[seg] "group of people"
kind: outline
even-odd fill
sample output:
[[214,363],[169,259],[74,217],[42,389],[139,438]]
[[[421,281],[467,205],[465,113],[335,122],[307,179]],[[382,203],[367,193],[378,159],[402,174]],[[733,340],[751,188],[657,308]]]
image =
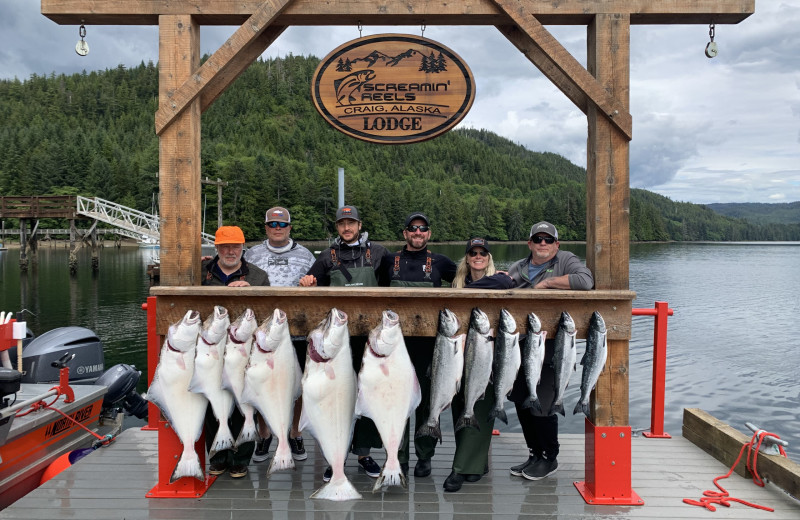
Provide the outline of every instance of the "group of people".
[[[315,259],[313,254],[290,238],[291,218],[287,209],[278,207],[268,210],[265,223],[267,240],[243,253],[244,237],[238,226],[223,226],[217,230],[215,243],[219,255],[203,263],[203,285],[341,286],[441,287],[444,281],[454,288],[510,289],[514,288],[591,290],[594,285],[592,273],[576,255],[559,249],[558,232],[552,224],[540,221],[532,226],[528,241],[529,255],[511,265],[508,272],[496,271],[488,240],[481,237],[470,238],[458,266],[444,255],[431,252],[427,247],[432,234],[430,219],[418,211],[407,216],[402,233],[406,243],[400,251],[390,253],[381,245],[369,240],[356,207],[343,205],[336,213],[337,239]],[[557,415],[537,412],[521,407],[529,393],[521,370],[509,398],[514,402],[529,453],[526,461],[510,468],[510,474],[532,480],[542,479],[556,472],[559,448]],[[445,491],[456,492],[467,482],[477,482],[488,472],[488,457],[494,421],[488,417],[494,401],[494,389],[491,382],[483,398],[474,405],[480,429],[462,428],[455,435],[456,448],[451,472],[442,485]],[[251,455],[255,462],[266,460],[271,436],[265,424],[259,423],[261,441],[216,454],[210,461],[210,474],[229,472],[233,478],[246,476]],[[430,369],[435,337],[405,337],[406,345],[422,389],[422,400],[415,413],[416,424],[422,424],[429,415],[430,393]],[[371,449],[383,446],[377,429],[369,417],[356,420],[350,449],[367,475],[378,478],[381,468],[370,456]],[[549,410],[555,393],[553,362],[554,340],[546,340],[544,365],[537,391],[543,410]],[[414,439],[416,457],[415,478],[429,477],[436,444],[432,437]],[[294,459],[307,458],[298,426],[301,396],[296,405],[290,438]],[[408,475],[412,432],[408,426],[398,455],[403,471]],[[354,368],[357,372],[366,342],[366,337],[351,337]],[[454,423],[464,406],[463,385],[451,405]],[[301,367],[305,361],[305,338],[293,338]],[[212,440],[217,420],[208,412],[206,438]],[[235,410],[230,425],[235,435],[244,419]],[[322,480],[329,481],[333,471],[328,466]]]

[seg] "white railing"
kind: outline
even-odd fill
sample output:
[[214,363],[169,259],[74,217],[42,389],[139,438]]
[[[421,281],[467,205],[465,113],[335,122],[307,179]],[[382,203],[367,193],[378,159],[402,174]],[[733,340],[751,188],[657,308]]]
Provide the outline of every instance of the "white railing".
[[[77,213],[111,225],[131,233],[133,237],[141,241],[148,239],[158,241],[160,237],[158,216],[150,214],[109,201],[97,197],[89,198],[77,196]],[[205,244],[214,244],[214,236],[206,233],[201,233],[201,241]]]

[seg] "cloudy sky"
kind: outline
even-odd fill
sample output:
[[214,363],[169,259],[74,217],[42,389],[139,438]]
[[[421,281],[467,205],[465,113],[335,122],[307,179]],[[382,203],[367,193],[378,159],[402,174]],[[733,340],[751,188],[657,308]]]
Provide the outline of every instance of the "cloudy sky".
[[[708,25],[634,25],[631,32],[631,107],[634,136],[631,146],[631,185],[665,195],[674,200],[701,203],[724,202],[800,202],[800,0],[756,0],[756,13],[738,25],[716,25],[715,38],[720,53],[712,60],[703,54],[710,37]],[[463,27],[427,26],[423,36],[439,41],[459,54],[471,68],[477,84],[477,99],[462,125],[491,130],[531,150],[555,152],[584,167],[586,163],[587,118],[493,27]],[[41,15],[39,0],[4,0],[0,6],[0,78],[26,80],[33,74],[44,75],[108,69],[158,60],[157,28],[136,26],[86,26],[90,55],[81,58],[73,51],[80,35],[78,26],[60,26]],[[322,58],[340,44],[360,36],[357,27],[291,27],[267,51],[264,56],[313,55]],[[547,27],[581,64],[585,64],[585,27]],[[201,52],[212,54],[234,31],[236,27],[202,27]],[[364,27],[363,36],[391,31],[420,34],[421,27]]]

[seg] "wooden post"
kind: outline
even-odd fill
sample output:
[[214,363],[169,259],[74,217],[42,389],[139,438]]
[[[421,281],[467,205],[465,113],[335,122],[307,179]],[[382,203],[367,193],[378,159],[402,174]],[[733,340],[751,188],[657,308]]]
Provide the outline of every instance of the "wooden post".
[[[595,275],[595,289],[627,290],[629,286],[629,141],[594,104],[588,106],[587,195],[587,265]],[[626,14],[597,14],[588,28],[587,42],[588,50],[588,70],[617,100],[627,110],[629,106],[629,68],[630,16]],[[592,407],[592,421],[599,426],[628,425],[628,340],[609,341],[608,374],[602,376],[596,388]]]
[[27,222],[24,218],[19,218],[20,228],[19,232],[20,242],[20,251],[19,264],[21,272],[27,272],[28,268],[27,249],[27,234],[26,230]]
[[[199,100],[194,99],[159,136],[160,234],[160,275],[163,284],[177,286],[200,285],[200,237],[202,221],[200,171],[200,123],[201,113]],[[200,60],[200,43],[199,26],[191,15],[164,15],[159,17],[159,104],[169,103],[174,93],[197,68]]]

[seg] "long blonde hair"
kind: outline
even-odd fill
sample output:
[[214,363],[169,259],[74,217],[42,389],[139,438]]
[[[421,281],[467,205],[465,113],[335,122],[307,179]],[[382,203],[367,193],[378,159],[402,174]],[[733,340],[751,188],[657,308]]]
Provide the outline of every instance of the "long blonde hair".
[[[467,275],[470,274],[470,269],[466,261],[466,255],[460,261],[457,267],[457,271],[454,278],[452,285],[453,288],[464,288]],[[488,264],[484,276],[489,276],[496,274],[496,270],[491,253],[488,254]]]

